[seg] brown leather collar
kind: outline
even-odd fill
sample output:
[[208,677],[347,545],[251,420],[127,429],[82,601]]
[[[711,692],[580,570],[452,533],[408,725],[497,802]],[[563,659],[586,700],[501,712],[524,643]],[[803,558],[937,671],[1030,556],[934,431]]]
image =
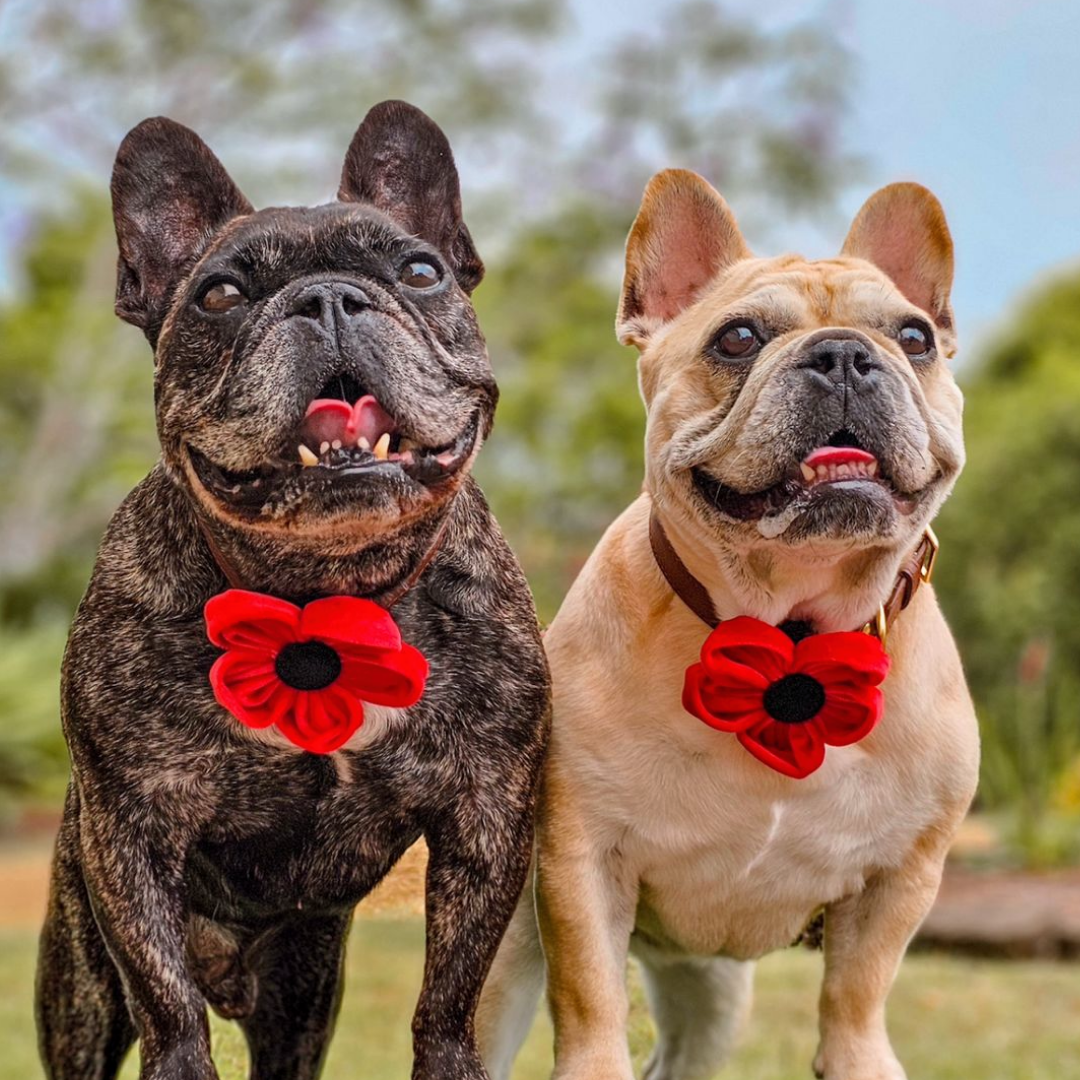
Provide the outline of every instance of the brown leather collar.
[[[378,602],[383,607],[389,610],[405,596],[417,583],[436,555],[445,537],[450,521],[449,511],[436,532],[432,542],[420,560],[407,577]],[[196,519],[213,559],[231,587],[238,589],[246,588],[239,573],[231,561],[224,554],[217,543],[210,529],[200,515],[196,513]]]
[[[910,604],[921,583],[930,581],[939,545],[933,530],[928,527],[915,550],[899,570],[896,582],[888,598],[880,605],[874,620],[859,629],[876,637],[885,645],[889,628],[897,615]],[[706,587],[693,575],[674,549],[654,509],[650,513],[649,531],[650,543],[656,563],[673,591],[689,609],[711,628],[715,628],[720,621]]]

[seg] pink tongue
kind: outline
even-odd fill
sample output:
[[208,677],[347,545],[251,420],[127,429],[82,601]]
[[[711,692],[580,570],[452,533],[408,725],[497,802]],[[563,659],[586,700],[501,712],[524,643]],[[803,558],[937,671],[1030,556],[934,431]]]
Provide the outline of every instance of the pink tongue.
[[395,426],[393,420],[378,403],[373,395],[364,395],[351,406],[346,402],[338,399],[316,399],[309,405],[300,432],[301,440],[312,449],[317,450],[322,443],[340,441],[343,446],[350,447],[356,446],[360,438],[366,439],[369,447],[373,447],[383,433],[393,431]]
[[859,463],[870,464],[876,460],[874,455],[866,451],[852,447],[841,447],[823,446],[813,451],[805,458],[803,463],[814,468],[824,465],[836,465],[852,463]]
[[346,429],[349,443],[354,444],[362,437],[373,447],[383,433],[393,431],[395,426],[393,420],[382,408],[373,395],[365,395],[358,400],[353,407],[351,417]]

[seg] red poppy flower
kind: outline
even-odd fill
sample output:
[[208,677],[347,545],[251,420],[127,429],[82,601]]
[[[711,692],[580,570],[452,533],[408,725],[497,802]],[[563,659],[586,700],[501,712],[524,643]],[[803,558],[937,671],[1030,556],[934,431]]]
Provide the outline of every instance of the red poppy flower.
[[794,778],[806,778],[823,764],[826,745],[845,746],[863,739],[879,721],[884,703],[879,686],[888,672],[889,658],[878,640],[862,632],[842,632],[811,635],[795,644],[783,631],[745,615],[722,622],[710,635],[701,650],[701,661],[687,668],[683,697],[685,709],[719,731],[734,733],[751,754],[777,771]]
[[209,640],[226,651],[214,662],[209,676],[217,701],[240,722],[254,729],[275,726],[294,744],[313,753],[329,753],[341,747],[363,724],[363,702],[400,707],[412,706],[422,695],[429,667],[421,652],[401,641],[399,630],[389,612],[372,601],[346,596],[319,599],[300,607],[264,594],[232,588],[209,599],[204,610]]

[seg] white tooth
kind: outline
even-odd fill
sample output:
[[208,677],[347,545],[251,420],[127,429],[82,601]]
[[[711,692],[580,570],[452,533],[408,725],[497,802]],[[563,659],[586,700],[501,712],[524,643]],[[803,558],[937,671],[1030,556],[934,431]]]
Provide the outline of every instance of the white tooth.
[[360,436],[357,441],[357,446],[364,451],[371,451],[371,446],[368,440],[364,437]]
[[815,469],[811,466],[804,462],[800,466],[802,474],[806,482],[811,483],[815,479],[816,473]]
[[334,439],[330,444],[333,450],[337,450],[341,449],[342,445],[341,440]]
[[386,460],[388,456],[390,440],[390,432],[384,432],[379,438],[372,449],[373,455],[381,460]]
[[816,470],[817,474],[817,482],[826,482],[829,478],[829,470],[827,465],[819,465]]
[[325,454],[329,451],[330,447],[330,443],[326,441],[322,441],[320,445],[319,450],[320,454]]
[[851,475],[851,468],[846,464],[842,463],[837,466],[837,474],[840,479],[847,478]]
[[298,449],[299,457],[302,464],[308,467],[313,466],[318,464],[318,458],[305,444],[299,444]]
[[875,460],[867,464],[867,474],[871,477],[876,477],[878,473],[879,467],[877,460]]

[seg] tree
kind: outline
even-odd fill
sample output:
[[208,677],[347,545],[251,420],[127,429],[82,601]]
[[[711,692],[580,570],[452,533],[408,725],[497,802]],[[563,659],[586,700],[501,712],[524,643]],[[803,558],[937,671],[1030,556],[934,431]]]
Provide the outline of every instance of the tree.
[[1071,762],[1080,756],[1080,620],[1075,609],[1080,590],[1080,321],[1080,275],[1073,272],[1038,290],[1020,309],[1007,331],[968,372],[965,389],[968,464],[939,523],[944,548],[937,580],[946,611],[957,634],[983,726],[985,764],[982,797],[989,806],[1016,803],[1023,812],[1022,828],[1035,830]]

